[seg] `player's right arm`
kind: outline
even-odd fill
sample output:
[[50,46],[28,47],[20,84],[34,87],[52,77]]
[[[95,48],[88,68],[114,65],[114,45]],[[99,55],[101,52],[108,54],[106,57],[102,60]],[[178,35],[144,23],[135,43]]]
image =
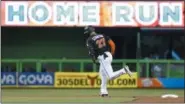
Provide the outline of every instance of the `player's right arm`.
[[110,47],[111,54],[114,55],[115,54],[115,50],[116,46],[114,42],[110,37],[106,36],[105,37],[108,42],[108,44]]
[[110,40],[109,38],[108,43],[110,46],[111,50],[111,54],[114,55],[115,53],[115,44],[113,40],[111,38]]

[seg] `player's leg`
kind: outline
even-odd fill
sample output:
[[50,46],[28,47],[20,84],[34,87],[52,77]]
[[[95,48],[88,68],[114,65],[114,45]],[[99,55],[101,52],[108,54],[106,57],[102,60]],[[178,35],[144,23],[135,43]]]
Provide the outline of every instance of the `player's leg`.
[[101,84],[100,93],[102,96],[107,95],[108,95],[107,86],[107,79],[108,81],[107,77],[106,73],[105,73],[101,64],[100,63],[100,67],[99,71],[101,80]]
[[110,80],[114,79],[126,73],[124,69],[121,69],[117,71],[113,72],[113,70],[111,64],[107,62],[102,61],[101,64],[102,62],[103,69],[106,73]]
[[130,71],[128,67],[129,66],[126,66],[123,68],[117,71],[113,72],[113,69],[111,64],[112,62],[112,57],[111,53],[107,52],[106,55],[107,53],[107,58],[104,59],[103,57],[100,61],[100,63],[101,63],[104,70],[110,79],[111,80],[112,80],[119,77],[120,76],[127,73],[131,76],[132,73]]

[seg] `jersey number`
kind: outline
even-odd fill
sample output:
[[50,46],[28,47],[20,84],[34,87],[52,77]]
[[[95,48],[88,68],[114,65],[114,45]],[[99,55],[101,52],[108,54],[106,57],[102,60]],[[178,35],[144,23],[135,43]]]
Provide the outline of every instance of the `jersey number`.
[[103,38],[99,39],[96,41],[96,43],[98,46],[98,48],[102,48],[102,47],[106,46],[105,41],[105,39]]

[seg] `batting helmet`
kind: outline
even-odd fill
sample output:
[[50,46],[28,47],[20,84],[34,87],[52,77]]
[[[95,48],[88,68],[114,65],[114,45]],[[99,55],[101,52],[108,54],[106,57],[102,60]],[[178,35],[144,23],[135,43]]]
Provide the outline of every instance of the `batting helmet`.
[[84,29],[84,34],[85,34],[89,35],[90,33],[95,32],[95,28],[91,26],[86,26]]

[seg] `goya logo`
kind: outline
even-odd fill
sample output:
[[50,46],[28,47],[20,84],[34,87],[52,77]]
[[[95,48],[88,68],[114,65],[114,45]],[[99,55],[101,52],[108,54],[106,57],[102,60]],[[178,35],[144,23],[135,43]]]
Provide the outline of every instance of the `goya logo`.
[[2,86],[5,85],[16,85],[16,73],[11,72],[13,73],[9,72],[2,72],[1,75],[1,82]]
[[19,85],[53,85],[54,83],[54,77],[53,73],[21,73],[19,76],[19,80],[18,78],[19,82]]

